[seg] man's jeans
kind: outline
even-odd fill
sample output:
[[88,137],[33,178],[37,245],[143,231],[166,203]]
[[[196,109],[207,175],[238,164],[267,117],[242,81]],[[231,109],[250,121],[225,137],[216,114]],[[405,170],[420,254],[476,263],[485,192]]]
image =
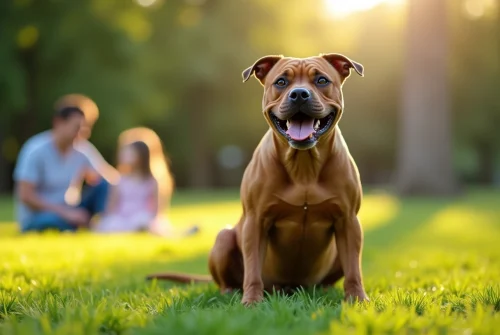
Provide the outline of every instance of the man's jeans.
[[[24,223],[21,228],[21,232],[36,231],[41,231],[49,229],[53,229],[61,231],[76,231],[78,227],[71,224],[57,214],[50,212],[40,212],[33,216],[30,221]],[[86,186],[82,193],[82,200],[78,208],[82,208],[89,212],[91,217],[99,213],[102,213],[105,209],[109,188],[109,184],[103,180],[100,183],[94,186]]]

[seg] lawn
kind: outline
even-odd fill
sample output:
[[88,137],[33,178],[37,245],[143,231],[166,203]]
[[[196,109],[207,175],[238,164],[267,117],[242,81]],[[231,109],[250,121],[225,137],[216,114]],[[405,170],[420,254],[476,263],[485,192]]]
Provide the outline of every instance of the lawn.
[[383,191],[373,190],[366,195],[360,216],[365,230],[365,244],[363,262],[365,285],[371,299],[370,303],[350,305],[342,302],[343,295],[340,284],[325,293],[313,289],[299,292],[289,297],[274,295],[258,306],[248,309],[239,305],[240,295],[220,296],[214,285],[192,285],[186,286],[144,281],[144,276],[151,272],[166,270],[207,273],[207,253],[217,231],[237,221],[240,211],[237,192],[183,193],[176,196],[170,218],[178,227],[196,223],[202,227],[201,234],[182,240],[168,240],[147,235],[97,236],[87,233],[58,235],[53,233],[19,236],[12,220],[11,202],[7,199],[0,200],[0,334],[233,334],[380,334],[500,334],[500,192],[496,190],[472,190],[459,199],[411,199],[402,201]]

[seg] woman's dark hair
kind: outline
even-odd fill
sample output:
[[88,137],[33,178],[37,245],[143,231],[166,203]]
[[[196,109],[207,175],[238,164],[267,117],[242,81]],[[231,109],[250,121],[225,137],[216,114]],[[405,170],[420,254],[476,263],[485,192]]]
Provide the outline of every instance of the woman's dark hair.
[[141,141],[137,141],[129,144],[131,148],[133,148],[136,152],[138,156],[140,173],[146,178],[148,177],[152,177],[152,173],[150,163],[150,151],[148,146],[145,142]]

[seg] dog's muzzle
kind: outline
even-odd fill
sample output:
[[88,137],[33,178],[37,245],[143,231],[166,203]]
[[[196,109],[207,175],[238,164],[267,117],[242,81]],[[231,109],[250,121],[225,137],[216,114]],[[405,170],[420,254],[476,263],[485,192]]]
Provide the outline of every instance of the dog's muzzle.
[[321,136],[329,130],[333,124],[337,114],[337,110],[333,109],[327,116],[319,119],[314,118],[303,112],[299,111],[286,120],[281,120],[271,111],[269,111],[269,116],[274,126],[279,133],[287,139],[291,147],[301,150],[306,150],[315,146]]

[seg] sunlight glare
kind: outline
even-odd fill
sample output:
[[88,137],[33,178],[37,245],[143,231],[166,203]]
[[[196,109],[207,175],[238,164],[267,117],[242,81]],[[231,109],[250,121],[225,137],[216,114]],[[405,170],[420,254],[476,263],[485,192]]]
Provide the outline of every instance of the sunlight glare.
[[145,7],[149,7],[153,5],[156,1],[157,0],[136,0],[136,1],[140,6]]
[[471,19],[475,19],[479,18],[483,16],[485,11],[484,4],[482,1],[472,0],[468,0],[464,2],[464,9],[466,13]]
[[401,4],[406,0],[348,0],[325,0],[326,10],[332,15],[336,17],[345,17],[351,14],[356,12],[369,10],[377,6],[384,3],[393,4]]
[[493,10],[496,5],[495,0],[463,0],[463,9],[464,13],[469,19],[474,20],[479,19],[485,15],[487,11]]
[[363,200],[363,205],[359,213],[364,230],[368,231],[379,228],[387,224],[396,218],[401,209],[401,205],[396,197],[393,196],[384,192],[375,192],[367,196]]

